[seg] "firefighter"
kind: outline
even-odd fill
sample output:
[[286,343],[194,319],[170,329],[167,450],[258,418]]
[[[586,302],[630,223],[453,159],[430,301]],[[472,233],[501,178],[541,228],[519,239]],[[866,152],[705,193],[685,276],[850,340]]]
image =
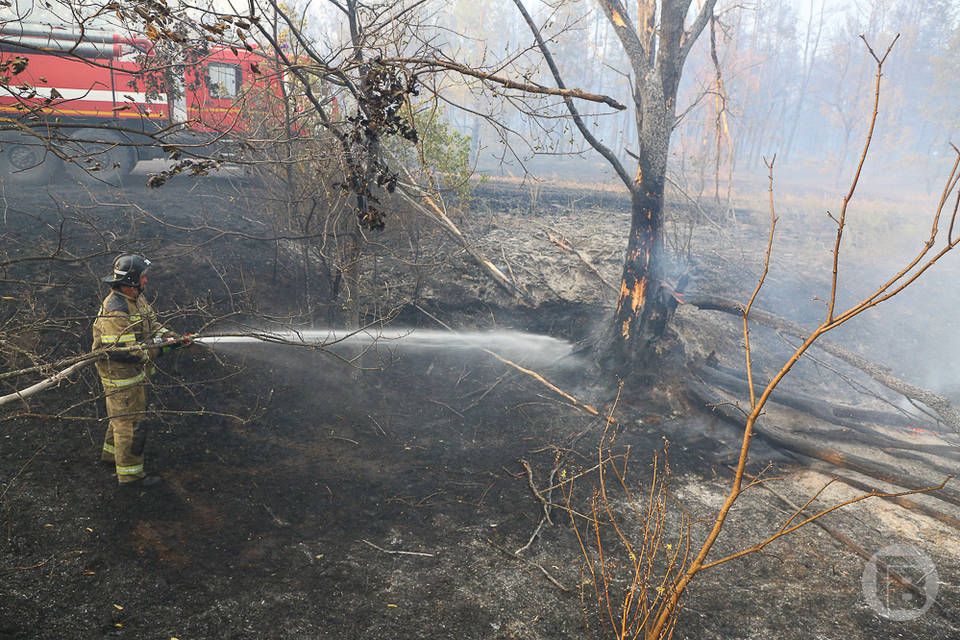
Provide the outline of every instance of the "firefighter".
[[[143,453],[147,432],[142,423],[146,408],[145,377],[154,370],[152,361],[172,350],[192,343],[191,336],[179,336],[160,324],[154,311],[142,296],[151,262],[140,254],[123,254],[114,261],[113,274],[103,279],[112,289],[103,301],[93,327],[93,349],[108,348],[107,356],[96,363],[104,391],[109,422],[102,450],[101,462],[114,466],[121,487],[154,487],[163,482],[160,474],[145,474]],[[126,349],[111,352],[110,347]]]

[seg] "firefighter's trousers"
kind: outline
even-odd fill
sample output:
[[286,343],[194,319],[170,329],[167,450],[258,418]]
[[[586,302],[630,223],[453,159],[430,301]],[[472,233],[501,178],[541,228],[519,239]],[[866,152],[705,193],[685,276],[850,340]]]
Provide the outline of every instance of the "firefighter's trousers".
[[141,424],[146,408],[146,390],[144,384],[135,384],[126,387],[118,388],[105,385],[106,405],[109,422],[104,441],[101,457],[105,462],[114,462],[119,483],[122,484],[135,481],[145,476],[143,451],[146,439],[146,428]]

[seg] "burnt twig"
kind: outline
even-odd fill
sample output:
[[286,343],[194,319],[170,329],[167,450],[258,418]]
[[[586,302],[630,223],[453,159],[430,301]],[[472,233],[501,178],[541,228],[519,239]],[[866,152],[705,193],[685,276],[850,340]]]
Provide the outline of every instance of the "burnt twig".
[[431,553],[396,550],[391,550],[385,549],[364,539],[359,541],[377,550],[390,555],[403,555],[427,557],[435,557],[435,554]]

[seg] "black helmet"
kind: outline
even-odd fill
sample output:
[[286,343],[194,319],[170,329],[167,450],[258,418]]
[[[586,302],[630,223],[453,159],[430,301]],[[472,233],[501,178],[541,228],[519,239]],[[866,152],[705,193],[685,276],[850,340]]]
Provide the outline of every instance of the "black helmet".
[[140,254],[123,254],[115,259],[113,269],[113,275],[104,278],[102,282],[113,285],[124,285],[139,288],[141,275],[147,271],[152,262]]

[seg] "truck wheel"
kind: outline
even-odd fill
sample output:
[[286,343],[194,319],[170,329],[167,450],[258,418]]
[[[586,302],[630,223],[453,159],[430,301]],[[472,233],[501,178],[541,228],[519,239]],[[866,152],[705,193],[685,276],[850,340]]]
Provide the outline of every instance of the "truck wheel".
[[40,140],[23,134],[11,133],[0,136],[0,176],[6,183],[27,185],[48,184],[54,181],[63,169],[63,163],[59,158],[44,147]]
[[75,180],[90,184],[99,182],[117,186],[130,181],[129,176],[136,164],[137,158],[134,148],[119,145],[124,141],[118,133],[94,129],[81,129],[73,133],[70,148],[74,161],[67,163],[67,174]]

